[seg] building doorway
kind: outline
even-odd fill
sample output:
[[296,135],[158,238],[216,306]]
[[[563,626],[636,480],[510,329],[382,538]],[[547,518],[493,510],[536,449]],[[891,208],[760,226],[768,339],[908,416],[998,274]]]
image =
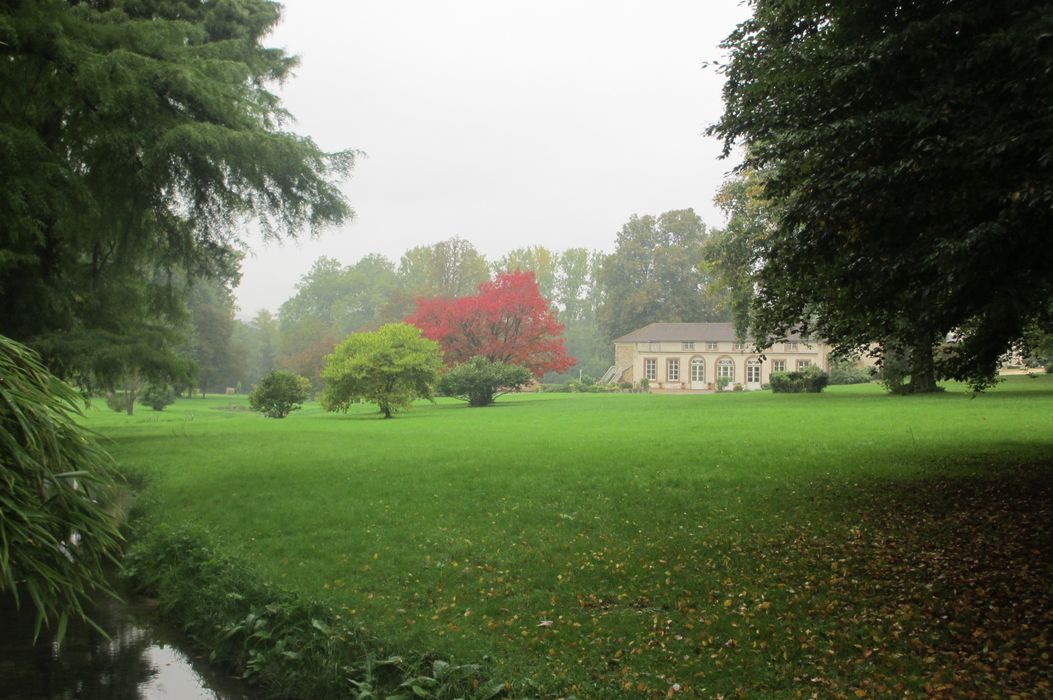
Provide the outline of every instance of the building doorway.
[[755,359],[749,359],[746,364],[746,390],[756,390],[761,388],[761,364],[759,360]]
[[690,364],[690,375],[691,383],[690,385],[692,390],[702,390],[706,388],[705,381],[705,364],[703,358],[693,358]]

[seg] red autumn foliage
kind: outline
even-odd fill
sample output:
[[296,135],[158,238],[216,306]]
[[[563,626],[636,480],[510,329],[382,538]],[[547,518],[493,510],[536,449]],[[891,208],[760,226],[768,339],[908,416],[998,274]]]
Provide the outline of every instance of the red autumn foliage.
[[441,344],[447,365],[459,364],[481,355],[491,360],[527,367],[537,378],[550,371],[563,372],[576,363],[566,352],[561,334],[563,330],[548,302],[541,296],[533,273],[517,271],[499,274],[494,280],[480,284],[476,295],[457,298],[418,298],[416,312],[405,320],[420,328],[424,336]]

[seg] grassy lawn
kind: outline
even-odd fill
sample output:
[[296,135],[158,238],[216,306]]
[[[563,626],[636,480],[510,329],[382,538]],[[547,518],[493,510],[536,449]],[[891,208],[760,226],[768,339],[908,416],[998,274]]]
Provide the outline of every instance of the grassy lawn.
[[370,405],[340,416],[311,405],[282,421],[250,414],[242,397],[183,400],[160,414],[140,406],[133,418],[95,408],[90,417],[124,467],[153,473],[158,510],[166,520],[202,522],[256,565],[261,575],[344,609],[398,649],[430,649],[461,662],[487,659],[499,677],[537,685],[539,694],[587,697],[760,696],[1002,695],[1052,692],[1049,642],[1053,625],[1053,377],[1013,378],[993,392],[973,398],[962,387],[931,397],[888,397],[877,386],[835,387],[820,395],[737,394],[692,396],[543,394],[504,397],[495,408],[468,409],[456,403],[423,404],[393,420],[381,420]]

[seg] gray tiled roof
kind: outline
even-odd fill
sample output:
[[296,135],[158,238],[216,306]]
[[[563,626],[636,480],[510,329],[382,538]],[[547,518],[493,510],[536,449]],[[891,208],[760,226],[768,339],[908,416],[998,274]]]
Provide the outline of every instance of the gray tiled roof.
[[[677,323],[653,323],[614,340],[614,342],[670,342],[729,341],[751,344],[755,340],[749,335],[741,339],[738,338],[734,324],[729,322],[697,323],[675,322]],[[799,339],[798,330],[791,329],[788,334],[790,338]]]
[[[653,323],[616,339],[615,342],[677,341],[684,342],[711,341],[738,341],[734,324],[730,323]],[[752,342],[752,338],[748,337],[742,340],[746,342]]]

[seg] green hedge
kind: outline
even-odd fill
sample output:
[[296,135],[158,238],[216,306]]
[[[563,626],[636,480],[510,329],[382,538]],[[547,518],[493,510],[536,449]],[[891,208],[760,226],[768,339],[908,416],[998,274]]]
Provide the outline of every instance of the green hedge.
[[770,378],[770,385],[773,393],[819,393],[828,385],[829,377],[826,372],[814,366],[805,367],[802,371],[786,372],[774,372]]

